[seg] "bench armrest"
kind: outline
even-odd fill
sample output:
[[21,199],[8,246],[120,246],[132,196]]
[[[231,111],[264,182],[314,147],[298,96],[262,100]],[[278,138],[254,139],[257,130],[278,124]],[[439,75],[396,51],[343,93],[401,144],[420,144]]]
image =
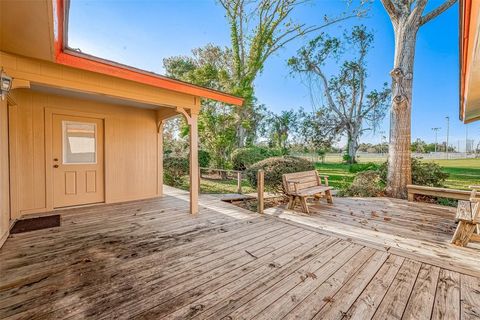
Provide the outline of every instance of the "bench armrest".
[[324,179],[325,183],[324,182],[325,186],[329,186],[329,181],[328,183],[329,176],[327,175],[318,174],[319,177]]

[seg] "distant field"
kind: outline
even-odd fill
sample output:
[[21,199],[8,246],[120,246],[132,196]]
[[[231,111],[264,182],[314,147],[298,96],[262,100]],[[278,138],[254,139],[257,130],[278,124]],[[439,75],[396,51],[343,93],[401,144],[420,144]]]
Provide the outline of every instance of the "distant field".
[[450,188],[463,189],[468,189],[468,186],[473,185],[480,185],[480,159],[461,159],[457,160],[435,160],[435,162],[440,164],[443,168],[443,171],[450,175],[445,184]]
[[[445,183],[447,188],[464,189],[468,189],[468,186],[473,185],[480,185],[480,159],[460,159],[458,160],[424,160],[427,161],[433,161],[440,164],[443,168],[443,171],[449,174],[449,176]],[[316,163],[316,167],[319,172],[330,176],[329,180],[332,186],[336,188],[341,188],[349,185],[353,180],[355,174],[349,172],[349,166],[340,162],[340,160],[335,162]],[[380,163],[384,161],[383,159],[373,158],[378,161],[367,160],[370,161],[359,161],[362,162],[370,162]]]

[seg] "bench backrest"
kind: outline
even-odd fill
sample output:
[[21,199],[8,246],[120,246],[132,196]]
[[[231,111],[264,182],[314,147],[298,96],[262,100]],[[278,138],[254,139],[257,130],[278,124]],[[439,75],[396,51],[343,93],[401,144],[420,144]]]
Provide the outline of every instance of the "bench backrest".
[[321,180],[318,175],[316,170],[311,170],[313,171],[309,171],[299,172],[293,173],[283,174],[282,178],[283,180],[284,191],[288,193],[294,191],[294,183],[291,181],[302,181],[296,185],[299,191],[303,189],[321,185]]

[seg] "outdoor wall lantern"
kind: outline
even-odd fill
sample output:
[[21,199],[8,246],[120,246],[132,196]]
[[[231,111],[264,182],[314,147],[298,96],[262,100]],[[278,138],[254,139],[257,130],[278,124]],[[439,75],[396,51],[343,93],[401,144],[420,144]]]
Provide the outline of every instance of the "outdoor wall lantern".
[[1,98],[3,101],[10,90],[12,86],[12,77],[8,76],[2,69],[0,73],[0,88]]

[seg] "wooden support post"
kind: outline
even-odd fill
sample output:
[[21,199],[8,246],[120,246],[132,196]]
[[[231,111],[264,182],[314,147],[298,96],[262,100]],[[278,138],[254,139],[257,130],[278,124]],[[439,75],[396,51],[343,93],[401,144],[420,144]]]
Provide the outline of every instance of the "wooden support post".
[[190,118],[190,181],[190,214],[198,214],[199,182],[199,175],[198,152],[198,114],[191,111]]
[[237,193],[242,194],[242,184],[241,182],[242,178],[242,174],[241,172],[237,172]]
[[201,192],[201,167],[199,167],[198,170],[198,188],[200,194]]
[[158,176],[157,177],[157,195],[159,196],[163,196],[163,160],[164,149],[163,151],[164,146],[163,135],[164,122],[162,119],[158,124],[158,145],[157,143],[158,149],[158,155],[157,172]]
[[259,170],[257,173],[257,183],[258,203],[258,213],[263,214],[264,212],[264,172],[263,170]]

